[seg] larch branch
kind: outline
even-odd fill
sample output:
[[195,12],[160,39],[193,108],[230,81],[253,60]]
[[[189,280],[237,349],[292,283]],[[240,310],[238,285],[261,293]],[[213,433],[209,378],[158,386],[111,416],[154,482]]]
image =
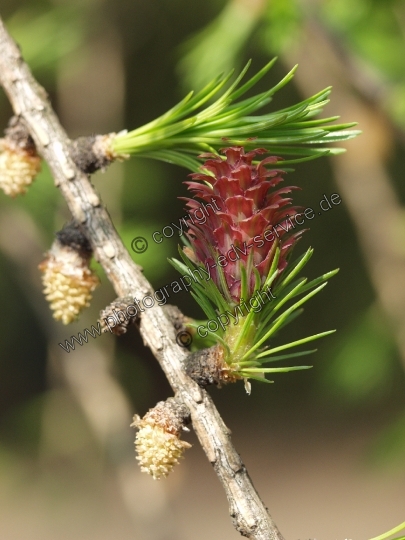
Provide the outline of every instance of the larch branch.
[[[76,165],[72,156],[72,144],[51,107],[44,89],[37,83],[23,59],[20,50],[5,28],[0,18],[0,80],[16,114],[24,121],[36,145],[38,152],[48,164],[57,186],[63,195],[74,218],[81,226],[93,248],[95,257],[103,267],[118,296],[136,295],[142,297],[153,293],[152,287],[143,275],[141,269],[132,260],[115,229],[109,215],[89,179]],[[205,452],[225,490],[230,507],[230,513],[235,527],[243,536],[257,540],[284,540],[256,491],[240,458],[231,442],[229,431],[208,394],[186,375],[184,365],[187,353],[176,344],[174,327],[162,308],[157,305],[141,313],[140,330],[145,344],[150,347],[165,373],[174,392],[190,410],[193,427]]]

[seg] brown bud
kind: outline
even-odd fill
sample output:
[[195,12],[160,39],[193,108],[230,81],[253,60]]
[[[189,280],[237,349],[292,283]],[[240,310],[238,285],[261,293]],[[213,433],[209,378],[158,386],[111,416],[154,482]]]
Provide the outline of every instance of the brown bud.
[[[129,326],[135,322],[138,316],[137,308],[134,305],[134,299],[129,296],[118,298],[108,305],[105,309],[100,312],[100,318],[99,320],[102,331],[105,333],[109,331],[118,336],[126,333]],[[110,317],[114,320],[114,327],[106,323]],[[131,314],[130,307],[134,308]]]

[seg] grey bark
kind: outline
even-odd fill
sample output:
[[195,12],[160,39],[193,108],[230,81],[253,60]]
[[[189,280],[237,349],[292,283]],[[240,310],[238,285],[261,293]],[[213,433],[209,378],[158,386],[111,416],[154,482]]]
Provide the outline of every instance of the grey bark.
[[[152,287],[143,275],[141,269],[133,262],[116,231],[100,198],[86,175],[77,168],[72,155],[72,144],[51,107],[44,90],[33,77],[28,67],[23,60],[19,49],[0,19],[0,82],[9,98],[15,113],[24,121],[36,145],[38,152],[48,164],[55,180],[55,184],[61,191],[75,220],[80,223],[93,248],[96,259],[100,262],[119,297],[136,296],[138,300],[153,293]],[[205,452],[225,490],[229,502],[231,518],[236,529],[245,537],[256,540],[284,540],[254,487],[240,457],[231,443],[229,431],[208,394],[186,375],[184,365],[187,353],[176,344],[174,326],[158,305],[141,313],[140,329],[145,345],[149,346],[165,373],[176,395],[190,410],[193,427]]]

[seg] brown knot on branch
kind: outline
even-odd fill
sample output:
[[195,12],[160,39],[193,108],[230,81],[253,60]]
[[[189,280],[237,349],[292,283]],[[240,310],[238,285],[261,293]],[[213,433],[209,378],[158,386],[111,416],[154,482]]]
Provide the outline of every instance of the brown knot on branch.
[[185,368],[187,375],[195,381],[199,386],[204,387],[210,385],[215,385],[220,388],[222,385],[235,382],[242,378],[235,374],[230,367],[224,360],[224,350],[221,344],[192,353],[185,359]]
[[117,134],[114,133],[104,135],[100,135],[81,137],[71,142],[71,154],[74,161],[78,168],[83,172],[87,174],[93,173],[100,169],[103,170],[114,161],[118,159],[122,159],[123,156],[119,156],[113,151],[111,143]]
[[130,326],[138,319],[139,315],[137,308],[134,304],[134,298],[130,296],[126,296],[124,297],[119,297],[109,304],[105,309],[100,312],[100,318],[99,320],[102,331],[105,333],[109,331],[118,336],[125,334]]

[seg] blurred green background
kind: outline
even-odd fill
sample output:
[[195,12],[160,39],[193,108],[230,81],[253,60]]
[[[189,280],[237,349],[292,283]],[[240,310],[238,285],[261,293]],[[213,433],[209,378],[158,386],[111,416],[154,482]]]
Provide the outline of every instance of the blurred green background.
[[[405,63],[405,3],[400,0],[246,0],[191,2],[183,0],[70,0],[36,1],[2,0],[1,14],[71,137],[132,129],[156,117],[180,100],[189,89],[197,89],[214,76],[253,59],[252,73],[277,54],[279,60],[257,90],[263,90],[279,81],[296,62],[300,65],[294,80],[276,96],[269,110],[286,107],[332,84],[334,88],[326,116],[340,115],[344,122],[358,120],[364,135],[345,143],[348,153],[299,165],[286,181],[303,189],[295,198],[300,205],[316,208],[324,194],[340,193],[343,203],[313,221],[296,250],[297,255],[310,245],[316,249],[306,273],[311,278],[339,266],[341,271],[321,294],[308,303],[304,314],[276,338],[280,342],[335,328],[339,331],[320,342],[310,371],[277,376],[274,386],[254,384],[250,398],[241,384],[210,391],[257,488],[285,538],[366,539],[388,530],[405,519]],[[139,472],[134,456],[131,419],[172,394],[164,375],[134,329],[119,339],[106,334],[68,354],[57,345],[97,321],[99,311],[116,296],[101,269],[96,265],[102,284],[80,321],[67,327],[54,322],[42,293],[38,264],[70,214],[45,165],[27,194],[13,200],[0,193],[0,539],[56,540],[93,539],[191,540],[239,538],[229,519],[225,496],[193,433],[185,438],[194,444],[183,462],[167,480],[157,482]],[[177,276],[166,260],[177,253],[177,238],[154,244],[150,235],[182,217],[187,170],[143,159],[130,159],[92,178],[133,258],[157,290]],[[201,317],[201,312],[186,292],[171,299],[187,315]],[[132,238],[142,235],[149,240],[149,250],[136,256],[130,249]],[[12,109],[0,93],[0,125],[5,128]]]

